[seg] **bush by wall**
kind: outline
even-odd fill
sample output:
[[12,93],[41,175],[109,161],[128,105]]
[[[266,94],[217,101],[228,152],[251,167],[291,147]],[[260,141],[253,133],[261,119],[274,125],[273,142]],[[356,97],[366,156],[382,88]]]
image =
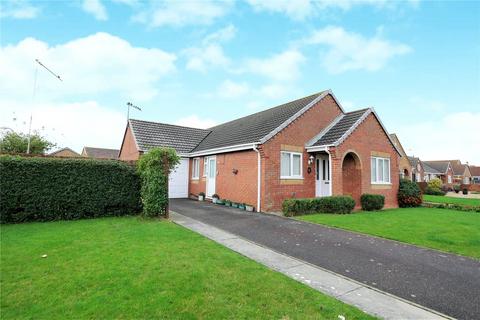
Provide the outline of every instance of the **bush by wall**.
[[399,207],[416,207],[420,206],[422,202],[422,198],[420,188],[416,183],[406,179],[401,179],[400,182],[398,194],[397,193]]
[[435,179],[431,179],[428,183],[428,187],[436,189],[441,189],[442,185],[442,183],[441,179],[437,178],[433,178]]
[[283,212],[285,216],[294,216],[306,214],[317,213],[332,213],[345,214],[350,213],[354,209],[355,205],[355,201],[349,196],[332,196],[328,197],[317,198],[295,199],[287,199],[283,201],[282,208]]
[[385,197],[383,195],[373,194],[362,194],[361,197],[361,202],[362,210],[368,211],[381,210],[384,206],[385,201]]
[[14,223],[28,221],[41,221],[64,220],[133,214],[140,212],[140,181],[133,167],[119,161],[70,158],[45,158],[10,156],[0,156],[0,223]]
[[447,193],[443,191],[443,190],[439,188],[436,188],[429,186],[428,185],[424,192],[425,194],[430,195],[438,195],[443,196]]

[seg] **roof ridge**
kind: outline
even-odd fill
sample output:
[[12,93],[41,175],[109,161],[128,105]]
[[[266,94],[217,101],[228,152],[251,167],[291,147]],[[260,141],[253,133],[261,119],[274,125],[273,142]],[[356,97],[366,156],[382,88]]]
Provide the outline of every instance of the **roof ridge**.
[[212,131],[209,129],[198,128],[185,126],[172,124],[163,122],[150,121],[146,120],[134,119],[130,118],[129,121],[133,120],[134,121],[145,122],[147,123],[158,124],[175,127],[182,128],[192,129],[206,131]]
[[106,148],[94,147],[84,146],[84,148],[97,149],[112,150],[120,150],[118,149],[110,148]]

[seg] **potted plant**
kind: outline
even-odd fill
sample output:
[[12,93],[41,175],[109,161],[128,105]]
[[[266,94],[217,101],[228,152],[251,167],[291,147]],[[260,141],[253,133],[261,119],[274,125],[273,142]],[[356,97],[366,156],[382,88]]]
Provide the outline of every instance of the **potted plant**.
[[459,193],[459,192],[461,188],[459,184],[457,184],[453,186],[453,188],[455,192],[455,193]]
[[231,205],[231,207],[236,208],[238,208],[238,203],[234,202],[232,202]]
[[204,192],[200,192],[198,195],[198,201],[204,201],[205,197],[205,193]]
[[246,211],[251,212],[255,211],[254,210],[254,207],[251,205],[246,204],[245,207]]
[[242,210],[245,210],[245,203],[241,203],[243,204],[238,204],[238,208]]
[[215,193],[215,194],[212,195],[212,203],[216,203],[220,197],[219,196],[219,195]]
[[464,195],[468,195],[468,189],[467,188],[463,188],[462,192]]
[[230,207],[232,204],[233,203],[229,200],[224,200],[225,206]]
[[216,204],[219,205],[224,205],[224,203],[225,203],[223,199],[217,199]]

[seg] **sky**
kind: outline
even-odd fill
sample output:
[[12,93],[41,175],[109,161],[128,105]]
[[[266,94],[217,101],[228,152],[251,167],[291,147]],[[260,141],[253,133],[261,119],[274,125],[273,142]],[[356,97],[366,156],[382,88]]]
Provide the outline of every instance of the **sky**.
[[[96,0],[61,1],[0,0],[0,126],[27,133],[29,118],[32,114],[32,128],[57,143],[57,148],[68,147],[80,152],[83,146],[120,148],[126,124],[127,101],[139,106],[143,111],[131,110],[131,118],[205,128],[330,88],[346,111],[368,107],[375,108],[387,130],[398,135],[407,153],[425,159],[458,159],[480,166],[480,1],[436,1],[310,0],[182,1]],[[61,82],[34,60],[38,60],[62,78]]]

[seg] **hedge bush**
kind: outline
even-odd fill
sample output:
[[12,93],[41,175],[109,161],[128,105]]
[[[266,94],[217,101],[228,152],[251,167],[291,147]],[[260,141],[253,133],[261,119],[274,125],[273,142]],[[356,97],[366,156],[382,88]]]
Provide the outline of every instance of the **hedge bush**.
[[445,192],[439,188],[435,188],[430,186],[427,186],[424,193],[428,195],[438,195],[443,196],[447,193]]
[[397,193],[399,207],[417,207],[421,205],[422,201],[422,195],[419,187],[416,183],[406,179],[401,179],[400,181],[398,195]]
[[361,202],[362,210],[369,211],[381,210],[384,206],[385,202],[385,198],[383,195],[373,194],[363,194],[361,197]]
[[2,155],[0,159],[0,223],[14,223],[28,221],[43,221],[64,220],[134,214],[140,212],[140,182],[134,168],[127,164],[113,160],[102,160],[84,159],[24,157]]
[[316,198],[294,199],[288,199],[284,200],[282,206],[282,210],[285,216],[294,216],[313,213],[332,213],[345,214],[349,213],[354,209],[355,205],[355,201],[349,196],[331,196],[329,197]]

